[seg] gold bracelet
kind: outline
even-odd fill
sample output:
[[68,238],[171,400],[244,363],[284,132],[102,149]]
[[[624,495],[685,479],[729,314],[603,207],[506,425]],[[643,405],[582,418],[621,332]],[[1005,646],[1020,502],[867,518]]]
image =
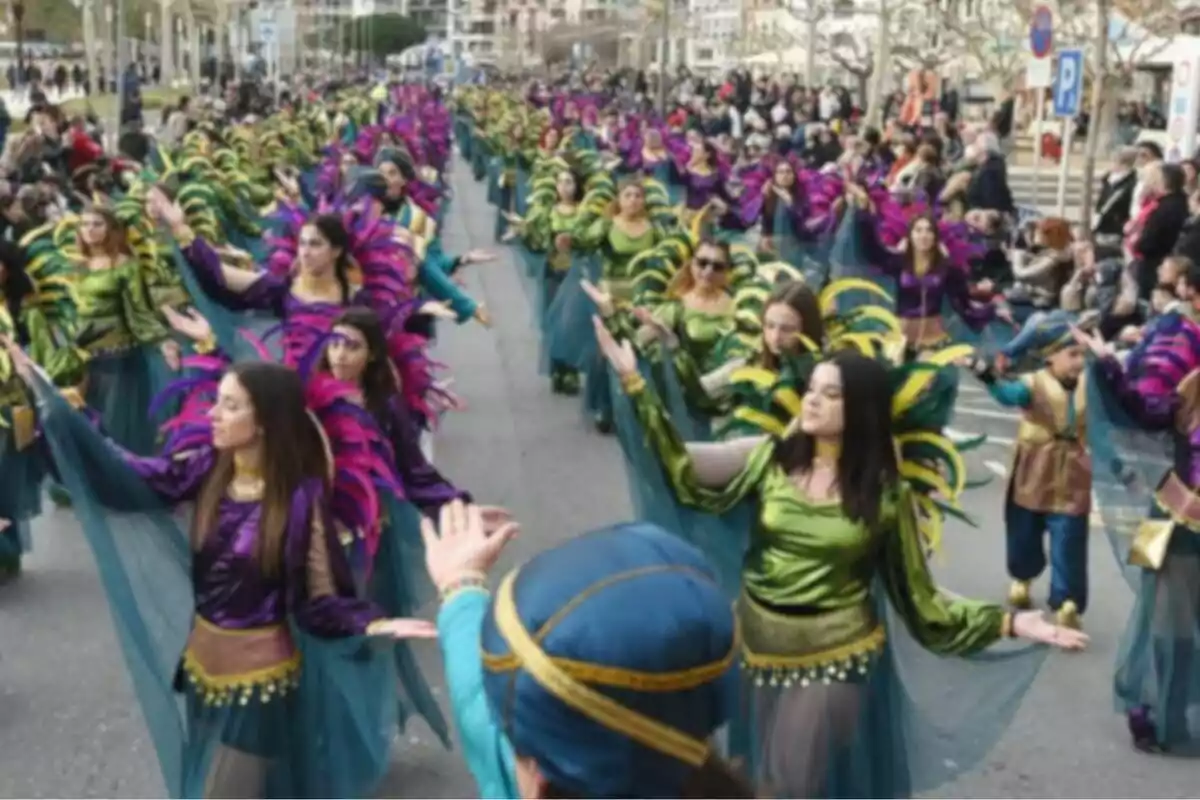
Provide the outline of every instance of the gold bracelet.
[[1012,612],[1007,612],[1002,616],[1001,629],[1001,638],[1014,638],[1014,616]]
[[210,335],[202,341],[194,343],[193,349],[195,353],[202,355],[210,354],[216,350],[218,344],[214,336]]
[[439,593],[443,603],[451,595],[463,589],[470,588],[484,588],[486,583],[486,575],[480,572],[468,572],[459,575],[439,588]]
[[633,372],[621,375],[620,379],[621,385],[625,393],[630,396],[634,396],[640,393],[645,389],[646,381],[640,373],[636,372]]
[[459,596],[471,592],[477,592],[490,597],[490,592],[485,585],[472,583],[457,586],[452,588],[441,596],[440,601],[443,606]]

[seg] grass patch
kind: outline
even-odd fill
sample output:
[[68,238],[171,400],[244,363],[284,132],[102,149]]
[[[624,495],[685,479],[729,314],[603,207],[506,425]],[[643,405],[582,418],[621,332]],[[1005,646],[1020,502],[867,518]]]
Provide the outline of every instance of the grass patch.
[[[58,104],[68,121],[72,116],[86,114],[90,103],[91,108],[102,121],[111,123],[117,116],[118,97],[114,94],[106,94],[71,99]],[[175,104],[183,96],[190,93],[185,89],[155,87],[143,90],[142,95],[143,116],[150,119],[153,112],[158,112],[167,106]],[[21,132],[26,128],[25,118],[14,119],[10,131]]]

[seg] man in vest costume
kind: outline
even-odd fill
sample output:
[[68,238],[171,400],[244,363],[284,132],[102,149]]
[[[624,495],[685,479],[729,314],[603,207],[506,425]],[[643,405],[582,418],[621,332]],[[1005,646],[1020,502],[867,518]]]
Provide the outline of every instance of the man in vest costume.
[[[1016,608],[1031,607],[1030,584],[1047,566],[1045,538],[1049,535],[1051,578],[1049,605],[1056,613],[1059,624],[1078,628],[1088,600],[1087,560],[1092,481],[1091,459],[1086,446],[1086,383],[1082,378],[1086,363],[1083,348],[1075,342],[1070,329],[1071,317],[1063,311],[1032,316],[1017,337],[1000,353],[993,365],[976,359],[972,369],[1000,404],[1022,410],[1005,503],[1007,567],[1012,580],[1008,601]],[[1015,378],[1001,377],[1007,365],[1041,364]]]

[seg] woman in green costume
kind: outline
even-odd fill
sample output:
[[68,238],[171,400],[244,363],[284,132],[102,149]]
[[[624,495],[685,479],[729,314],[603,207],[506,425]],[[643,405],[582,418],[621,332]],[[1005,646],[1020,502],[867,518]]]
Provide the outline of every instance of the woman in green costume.
[[671,412],[679,422],[689,419],[688,438],[708,438],[709,421],[723,412],[722,404],[706,390],[702,378],[726,363],[720,346],[736,329],[734,295],[737,283],[753,279],[757,265],[752,253],[742,248],[744,258],[735,263],[733,252],[727,243],[705,238],[694,244],[687,234],[676,234],[660,242],[655,248],[636,257],[630,267],[636,271],[633,307],[627,314],[619,313],[610,294],[584,285],[610,326],[619,331],[638,325],[635,338],[656,369],[656,377],[668,399]]
[[78,305],[73,334],[74,344],[87,353],[89,360],[81,391],[89,407],[98,413],[105,432],[124,447],[140,455],[154,452],[158,426],[146,416],[152,400],[171,376],[167,361],[175,361],[178,350],[152,303],[149,287],[161,270],[155,238],[135,225],[126,226],[111,209],[94,204],[77,217],[73,215],[30,233],[24,242],[32,257],[58,260],[58,270],[69,277]]
[[[731,749],[751,762],[760,797],[906,797],[937,785],[980,760],[1007,724],[1043,660],[1044,648],[982,653],[1009,635],[1074,650],[1086,646],[1086,635],[1053,625],[1036,612],[1008,613],[1000,606],[949,597],[937,589],[926,562],[926,547],[938,541],[944,509],[953,509],[965,484],[965,470],[950,440],[906,415],[923,392],[936,388],[934,367],[894,365],[852,349],[838,352],[813,369],[800,414],[790,421],[783,437],[748,437],[717,444],[685,445],[641,374],[631,342],[619,343],[597,319],[599,345],[618,377],[678,502],[716,516],[746,508],[724,535],[697,542],[714,561],[729,561],[728,541],[744,541],[738,609],[743,639],[744,703],[730,730]],[[936,458],[949,478],[928,466]],[[937,711],[933,724],[921,712]]]
[[[572,266],[574,245],[572,236],[580,214],[580,182],[563,161],[560,170],[551,177],[537,179],[529,196],[529,209],[524,218],[513,216],[505,241],[520,237],[532,257],[530,261],[541,264],[542,268],[534,280],[539,290],[539,301],[536,306],[540,326]],[[553,359],[548,365],[552,388],[555,393],[574,395],[579,392],[579,372],[573,365]]]
[[818,295],[810,289],[800,270],[782,261],[761,265],[753,281],[745,282],[735,296],[738,330],[720,345],[727,360],[721,368],[701,378],[707,394],[722,397],[731,412],[719,421],[715,438],[719,440],[762,434],[783,435],[789,420],[800,414],[801,400],[811,372],[825,350],[854,345],[868,350],[899,335],[899,321],[892,313],[878,306],[864,306],[840,313],[838,298],[846,292],[883,292],[873,285],[856,279],[844,279],[827,284]]
[[[4,294],[0,301],[0,337],[20,340],[29,354],[40,365],[55,384],[64,387],[76,386],[82,379],[87,355],[70,344],[70,326],[75,314],[75,303],[67,278],[54,274],[55,263],[43,258],[26,265],[25,256],[15,244],[0,241],[0,285]],[[41,494],[46,465],[36,444],[36,422],[33,402],[6,353],[0,355],[0,523],[0,579],[13,576],[20,571],[22,555],[30,546],[29,525],[41,512]],[[73,403],[83,403],[77,393],[63,392]]]
[[666,191],[661,185],[637,178],[626,178],[617,183],[609,177],[596,181],[585,196],[571,236],[573,249],[593,259],[577,259],[547,313],[544,342],[549,359],[573,366],[585,374],[585,410],[602,433],[612,432],[612,419],[606,368],[596,352],[590,321],[596,306],[581,286],[584,279],[594,283],[610,298],[616,310],[628,308],[634,297],[635,257],[664,240],[676,225],[667,203]]

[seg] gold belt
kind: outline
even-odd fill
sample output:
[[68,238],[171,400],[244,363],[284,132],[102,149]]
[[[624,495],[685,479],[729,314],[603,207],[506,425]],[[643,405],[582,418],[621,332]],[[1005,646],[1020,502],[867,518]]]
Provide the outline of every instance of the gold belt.
[[945,330],[943,318],[939,315],[926,317],[900,318],[901,330],[910,347],[917,349],[932,347],[944,343],[949,337]]
[[798,683],[803,686],[818,681],[825,683],[844,681],[854,673],[865,674],[873,658],[881,652],[886,639],[884,628],[868,605],[862,604],[815,614],[786,614],[766,608],[743,590],[737,606],[743,635],[743,668],[753,673],[756,683],[789,686]]
[[1156,506],[1167,514],[1168,519],[1146,519],[1139,524],[1130,550],[1128,561],[1132,565],[1154,570],[1160,569],[1165,559],[1172,536],[1178,525],[1194,532],[1200,532],[1200,496],[1172,470],[1168,474],[1155,494]]
[[264,703],[289,691],[297,685],[300,666],[300,655],[292,639],[289,627],[284,623],[249,629],[225,629],[197,615],[183,655],[183,668],[190,682],[209,704],[226,705],[236,701],[245,706],[256,693]]

